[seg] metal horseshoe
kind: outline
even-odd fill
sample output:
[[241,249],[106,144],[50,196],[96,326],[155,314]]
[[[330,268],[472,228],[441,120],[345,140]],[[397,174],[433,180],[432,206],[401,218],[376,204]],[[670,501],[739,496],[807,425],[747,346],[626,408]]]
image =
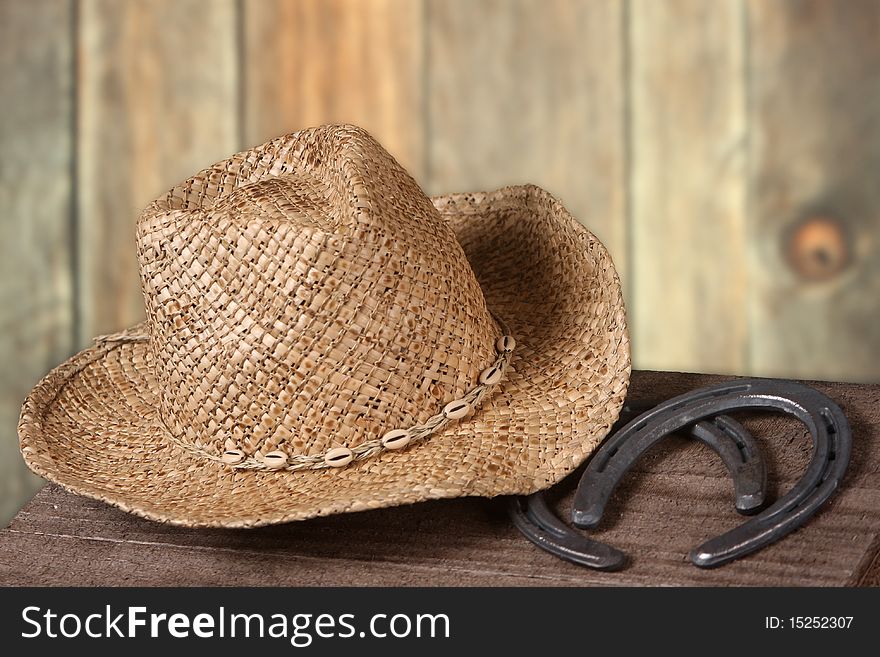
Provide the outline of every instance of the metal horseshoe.
[[[574,530],[558,519],[548,506],[541,492],[525,497],[516,497],[511,501],[510,515],[516,527],[532,542],[546,551],[566,560],[595,569],[604,570],[615,570],[621,568],[626,560],[625,554],[610,546],[588,538]],[[763,503],[766,484],[766,465],[752,437],[738,422],[726,416],[718,416],[711,422],[700,422],[691,427],[691,435],[717,452],[734,478],[737,510],[744,513],[753,511]],[[646,405],[627,403],[622,412],[622,416],[630,416]]]
[[[812,458],[807,470],[791,491],[763,511],[740,526],[706,542],[690,552],[691,561],[702,568],[718,566],[756,551],[783,537],[806,522],[839,487],[850,459],[852,438],[850,427],[841,409],[826,396],[813,389],[796,383],[756,379],[731,382],[708,387],[668,400],[631,421],[606,441],[588,464],[575,495],[572,518],[577,527],[593,527],[598,524],[613,490],[625,473],[644,452],[669,433],[691,425],[692,434],[708,430],[704,418],[713,417],[715,429],[708,429],[712,433],[720,432],[728,436],[728,443],[709,437],[717,444],[729,444],[748,434],[740,425],[719,414],[738,409],[778,410],[795,416],[807,426],[813,438]],[[557,519],[539,493],[524,499],[517,498],[510,509],[514,522],[532,542],[560,557],[594,568],[615,569],[622,566],[626,558],[620,551],[582,536]],[[722,448],[716,448],[737,482],[737,472],[744,484],[737,487],[737,509],[748,512],[757,505],[746,496],[749,489],[754,490],[755,466],[745,464],[761,458],[750,437],[738,446],[744,462],[738,467]],[[763,480],[760,489],[763,498]]]
[[[804,475],[789,492],[769,507],[742,525],[704,543],[690,553],[691,561],[699,567],[714,567],[754,552],[783,537],[807,521],[837,489],[848,465],[851,452],[851,431],[845,415],[834,402],[814,389],[796,383],[752,379],[716,385],[669,400],[630,422],[601,447],[585,471],[575,495],[571,519],[577,527],[594,527],[600,520],[611,491],[632,463],[632,459],[663,436],[701,419],[737,409],[779,410],[797,417],[806,425],[813,438],[812,459]],[[624,460],[612,464],[617,457]]]

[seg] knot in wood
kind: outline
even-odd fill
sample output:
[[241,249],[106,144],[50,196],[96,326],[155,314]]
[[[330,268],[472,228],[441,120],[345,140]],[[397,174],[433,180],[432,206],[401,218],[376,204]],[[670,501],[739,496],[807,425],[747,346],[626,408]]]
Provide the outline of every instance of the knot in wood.
[[844,227],[838,219],[824,216],[811,216],[794,225],[789,233],[785,249],[788,262],[797,275],[804,280],[812,282],[820,282],[830,280],[849,265],[851,248]]

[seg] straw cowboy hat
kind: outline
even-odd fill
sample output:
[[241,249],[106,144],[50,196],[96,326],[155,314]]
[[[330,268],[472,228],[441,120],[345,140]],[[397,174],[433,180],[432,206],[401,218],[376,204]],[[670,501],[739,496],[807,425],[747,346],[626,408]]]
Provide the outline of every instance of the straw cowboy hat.
[[556,483],[594,451],[618,416],[630,377],[629,347],[619,281],[605,247],[544,190],[531,186],[428,198],[403,168],[367,133],[353,126],[327,126],[291,134],[235,155],[195,175],[149,205],[137,222],[137,249],[147,320],[136,327],[104,337],[48,374],[24,401],[19,427],[21,451],[32,471],[71,490],[151,519],[188,526],[249,527],[439,498],[531,493]]

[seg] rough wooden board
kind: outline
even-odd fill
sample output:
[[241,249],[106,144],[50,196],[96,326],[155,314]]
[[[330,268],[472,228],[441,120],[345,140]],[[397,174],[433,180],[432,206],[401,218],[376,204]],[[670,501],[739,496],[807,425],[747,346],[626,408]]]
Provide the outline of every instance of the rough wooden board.
[[80,290],[79,345],[88,345],[92,336],[125,328],[142,318],[144,313],[135,252],[135,222],[144,205],[189,175],[238,150],[238,64],[235,0],[160,0],[125,2],[110,0],[82,0],[79,13],[78,146],[78,255]]
[[355,123],[367,129],[417,178],[423,173],[423,22],[422,3],[411,0],[316,0],[263,0],[243,3],[244,45],[242,69],[244,73],[244,138],[247,146],[256,145],[280,134],[326,123]]
[[[518,535],[506,518],[504,500],[459,499],[340,516],[253,530],[191,530],[152,523],[48,485],[0,535],[0,584],[185,585],[625,585],[845,585],[877,581],[873,560],[880,543],[880,386],[816,384],[843,406],[855,430],[854,454],[844,490],[808,525],[783,541],[739,562],[709,572],[696,569],[685,559],[688,549],[743,520],[732,509],[732,485],[716,456],[701,445],[672,438],[641,461],[613,499],[597,537],[622,548],[635,558],[629,569],[619,573],[597,573],[568,564],[537,550]],[[770,463],[774,495],[795,483],[810,457],[810,440],[799,423],[777,415],[752,415],[745,423],[760,439]],[[634,397],[664,398],[722,378],[696,375],[637,372],[632,387]]]
[[3,251],[0,263],[0,455],[0,523],[12,517],[21,501],[33,494],[40,482],[25,469],[19,456],[16,428],[22,399],[49,368],[71,354],[73,331],[73,278],[69,246],[72,212],[72,104],[73,82],[72,3],[67,0],[38,0],[26,3],[5,0],[0,3],[0,98],[4,99],[0,121],[0,241]]
[[641,368],[739,373],[747,371],[748,339],[745,214],[747,128],[746,124],[744,22],[740,1],[677,0],[668,2],[634,0],[630,12],[631,184],[632,194],[632,324],[635,365]]
[[487,190],[509,184],[535,183],[555,194],[578,220],[595,232],[609,248],[620,274],[626,275],[626,221],[623,66],[623,3],[587,2],[564,0],[494,2],[490,0],[427,0],[427,119],[428,143],[427,188],[433,193]]
[[[871,175],[880,165],[880,4],[872,0],[830,3],[819,0],[764,2],[749,2],[752,155],[751,172],[753,195],[750,232],[756,289],[751,310],[754,341],[752,364],[754,372],[876,382],[880,376],[880,321],[880,188]],[[850,262],[841,272],[821,282],[810,282],[795,274],[784,256],[789,228],[810,216],[829,216],[849,242]]]

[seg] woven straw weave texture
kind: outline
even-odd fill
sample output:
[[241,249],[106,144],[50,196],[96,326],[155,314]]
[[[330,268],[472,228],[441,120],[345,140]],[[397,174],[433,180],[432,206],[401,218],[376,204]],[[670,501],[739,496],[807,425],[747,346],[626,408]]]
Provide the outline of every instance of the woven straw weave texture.
[[[19,427],[22,451],[32,470],[68,488],[153,519],[192,526],[254,526],[443,497],[529,493],[557,482],[593,451],[617,417],[628,383],[631,362],[618,276],[603,245],[547,193],[533,185],[429,199],[394,159],[365,132],[353,126],[327,126],[288,135],[236,155],[195,175],[149,206],[138,221],[137,246],[148,321],[75,356],[41,381],[25,402]],[[382,452],[344,467],[309,470],[239,470],[200,455],[235,449],[258,461],[271,452],[317,457],[337,447],[355,448],[390,431],[422,422],[475,387],[482,370],[494,362],[503,324],[518,343],[504,378],[469,415],[406,449]]]

